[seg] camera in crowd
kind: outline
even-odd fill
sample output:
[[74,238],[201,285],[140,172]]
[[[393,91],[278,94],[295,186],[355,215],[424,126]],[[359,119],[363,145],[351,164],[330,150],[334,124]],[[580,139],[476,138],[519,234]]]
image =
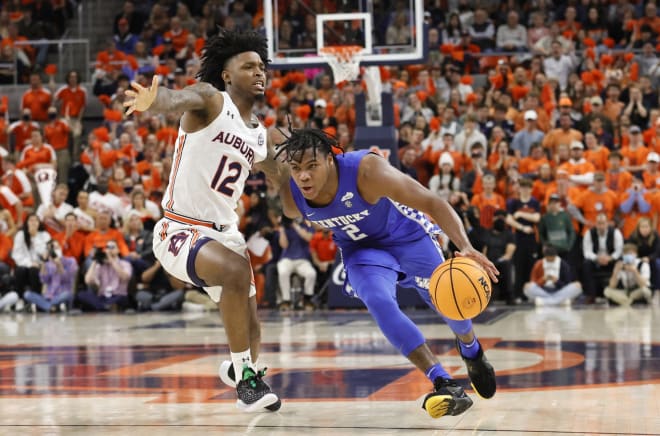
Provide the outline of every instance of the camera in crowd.
[[100,264],[104,264],[106,262],[107,258],[107,254],[104,249],[100,248],[97,248],[94,253],[93,258],[94,261]]

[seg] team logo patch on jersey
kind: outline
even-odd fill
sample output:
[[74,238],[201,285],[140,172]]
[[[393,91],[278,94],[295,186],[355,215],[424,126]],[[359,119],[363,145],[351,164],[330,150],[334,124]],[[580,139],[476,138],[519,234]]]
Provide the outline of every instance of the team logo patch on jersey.
[[263,146],[265,142],[265,139],[263,134],[259,134],[258,141],[258,146]]
[[349,200],[351,199],[355,196],[354,195],[352,192],[348,192],[342,196],[340,200],[340,201],[344,202],[344,204],[347,208],[351,208],[352,206],[352,202]]

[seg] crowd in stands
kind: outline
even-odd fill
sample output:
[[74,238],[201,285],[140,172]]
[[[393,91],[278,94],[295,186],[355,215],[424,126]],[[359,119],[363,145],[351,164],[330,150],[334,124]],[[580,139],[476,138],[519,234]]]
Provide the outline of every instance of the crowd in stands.
[[[393,95],[400,169],[451,203],[463,219],[473,244],[495,262],[503,275],[493,298],[515,305],[524,300],[547,305],[568,304],[577,297],[590,304],[605,298],[621,306],[660,297],[660,125],[658,40],[660,21],[655,3],[598,0],[529,2],[507,1],[438,0],[425,2],[429,52],[426,64],[380,67],[384,89]],[[21,102],[21,120],[0,119],[3,176],[0,191],[0,308],[21,310],[22,306],[48,311],[79,307],[85,310],[167,310],[183,306],[195,311],[214,306],[204,294],[168,275],[153,257],[150,232],[162,213],[160,203],[171,167],[180,114],[155,115],[145,112],[127,118],[123,112],[124,91],[132,79],[146,86],[157,73],[164,85],[178,90],[194,82],[205,40],[219,27],[264,30],[259,1],[208,1],[124,3],[105,48],[96,55],[92,84],[82,85],[74,70],[58,88],[42,70],[31,70],[26,77],[30,85]],[[247,238],[261,307],[289,309],[298,306],[310,309],[322,303],[336,252],[330,232],[282,217],[277,191],[261,174],[252,174],[240,204],[241,228]],[[330,70],[271,70],[268,91],[254,108],[274,140],[280,129],[313,125],[335,136],[344,149],[350,151],[356,126],[355,94],[365,92],[361,82],[334,85]],[[306,48],[315,13],[336,12],[336,2],[283,2],[278,30],[280,48]],[[376,37],[392,46],[409,44],[411,18],[402,1],[379,0],[374,15]],[[92,97],[104,104],[103,119],[91,127],[83,115]],[[0,34],[16,20],[11,6],[4,6],[0,15]],[[444,241],[448,256],[453,252],[449,241]],[[6,98],[0,110],[8,114]],[[5,14],[13,18],[3,27]]]

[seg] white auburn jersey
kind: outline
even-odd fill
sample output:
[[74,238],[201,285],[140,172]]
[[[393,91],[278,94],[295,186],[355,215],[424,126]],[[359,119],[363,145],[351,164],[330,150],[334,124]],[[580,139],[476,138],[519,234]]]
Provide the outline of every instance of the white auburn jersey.
[[[244,188],[245,182],[254,163],[262,161],[267,157],[266,130],[261,124],[253,128],[248,127],[243,120],[238,109],[226,92],[222,92],[224,99],[224,105],[218,116],[206,127],[193,133],[187,133],[180,128],[175,147],[169,181],[162,203],[163,209],[179,216],[177,221],[193,224],[192,220],[202,221],[219,226],[237,225],[238,217],[235,210]],[[184,218],[192,218],[190,222]]]

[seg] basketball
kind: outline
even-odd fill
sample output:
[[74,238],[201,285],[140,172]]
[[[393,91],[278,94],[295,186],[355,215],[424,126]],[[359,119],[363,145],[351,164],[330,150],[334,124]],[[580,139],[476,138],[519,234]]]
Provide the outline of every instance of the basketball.
[[491,296],[491,282],[487,273],[476,261],[466,257],[458,257],[447,260],[438,266],[431,275],[429,286],[429,291],[432,302],[439,312],[448,318],[455,320],[472,319],[481,313],[487,306]]

